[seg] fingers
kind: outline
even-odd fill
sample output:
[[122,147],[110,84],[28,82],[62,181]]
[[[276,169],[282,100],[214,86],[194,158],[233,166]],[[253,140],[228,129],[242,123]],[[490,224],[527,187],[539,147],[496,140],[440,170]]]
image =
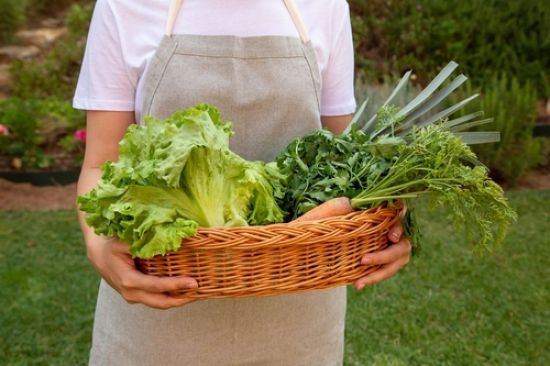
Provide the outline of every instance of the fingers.
[[391,242],[396,243],[397,243],[401,240],[403,233],[403,226],[401,221],[404,217],[407,210],[406,202],[399,199],[396,203],[398,207],[402,207],[402,210],[400,216],[401,220],[395,224],[391,227],[388,233],[388,238]]
[[398,243],[401,239],[403,235],[403,227],[401,222],[399,221],[391,227],[388,233],[388,238],[391,242],[395,243]]
[[198,284],[196,280],[190,277],[183,276],[173,277],[158,277],[144,274],[137,270],[134,263],[129,254],[129,247],[127,244],[116,241],[111,242],[113,253],[122,254],[119,258],[123,258],[123,260],[129,264],[131,268],[127,268],[122,274],[120,284],[124,290],[137,289],[156,293],[160,293],[178,290],[188,288],[198,288]]
[[160,309],[167,309],[175,307],[181,306],[194,301],[194,299],[184,298],[175,298],[165,294],[156,293],[152,293],[144,291],[139,290],[135,290],[130,292],[122,295],[128,303],[133,304],[140,303],[153,308]]
[[169,292],[185,289],[199,288],[196,280],[190,277],[183,276],[175,277],[158,277],[144,274],[137,270],[134,262],[130,254],[128,245],[118,241],[114,240],[110,242],[110,271],[106,274],[110,274],[111,281],[108,281],[121,295],[130,304],[141,303],[154,308],[165,309],[183,305],[194,300],[187,298],[176,298],[166,294]]
[[354,282],[355,287],[359,290],[371,285],[378,283],[391,277],[397,273],[405,264],[398,261],[383,266],[376,271]]
[[150,275],[146,275],[136,270],[126,273],[120,284],[125,289],[137,289],[155,293],[160,293],[173,291],[190,288],[188,289],[198,288],[198,284],[196,280],[190,277],[186,277],[182,276],[178,277],[158,277]]
[[187,277],[158,277],[142,274],[137,271],[131,271],[122,279],[119,291],[122,297],[129,303],[141,303],[154,308],[165,309],[183,305],[194,300],[186,298],[175,298],[165,293],[188,288],[197,288],[198,284],[193,278]]
[[388,247],[388,248],[381,251],[365,254],[361,260],[361,264],[368,265],[382,265],[391,263],[397,261],[401,260],[403,263],[403,265],[407,263],[410,257],[411,251],[411,244],[409,240],[403,237],[399,242]]
[[400,218],[403,219],[405,216],[407,212],[408,208],[406,202],[407,201],[401,200],[397,200],[397,204],[402,208],[402,210],[400,214]]
[[409,262],[411,254],[411,245],[408,239],[404,238],[397,243],[384,250],[363,256],[360,264],[367,265],[382,265],[379,269],[372,273],[355,281],[354,284],[357,289],[362,289],[367,286],[378,283],[391,277],[394,275]]

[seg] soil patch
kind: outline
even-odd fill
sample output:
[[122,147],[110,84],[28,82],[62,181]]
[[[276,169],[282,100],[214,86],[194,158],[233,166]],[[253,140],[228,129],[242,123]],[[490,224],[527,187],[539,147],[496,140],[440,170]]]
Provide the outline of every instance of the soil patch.
[[75,202],[76,198],[76,183],[66,185],[38,187],[27,183],[14,183],[0,178],[0,209],[7,210],[46,210],[69,209],[74,209],[76,206]]
[[512,190],[523,190],[542,189],[546,189],[550,190],[550,167],[546,167],[540,170],[535,171],[526,177],[517,184],[519,185]]

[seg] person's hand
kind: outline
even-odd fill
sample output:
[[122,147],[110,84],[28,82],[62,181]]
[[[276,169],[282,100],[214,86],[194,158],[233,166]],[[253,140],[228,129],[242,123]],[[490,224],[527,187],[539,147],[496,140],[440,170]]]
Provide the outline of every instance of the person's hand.
[[158,277],[144,274],[137,270],[130,254],[128,245],[117,240],[92,234],[86,239],[88,257],[100,275],[130,304],[141,303],[153,308],[164,309],[180,306],[192,301],[188,299],[180,299],[169,296],[165,292],[188,288],[197,288],[198,284],[195,279],[188,277]]
[[400,221],[388,231],[388,240],[393,243],[386,249],[364,255],[361,260],[361,265],[382,265],[379,269],[355,281],[354,286],[360,290],[370,285],[378,283],[391,277],[409,262],[411,256],[412,248],[410,241],[403,236],[403,227]]
[[[381,267],[375,271],[355,281],[354,284],[357,289],[362,289],[367,286],[380,282],[391,277],[409,262],[412,251],[412,246],[408,239],[403,237],[403,227],[400,220],[388,231],[388,239],[392,244],[386,249],[372,253],[367,254],[361,258],[361,265],[380,265]],[[353,211],[350,199],[344,197],[339,197],[325,202],[309,211],[294,221],[319,220],[325,219],[337,215],[344,215]],[[397,201],[396,204],[404,206],[401,212],[401,218],[403,218],[406,211],[406,207],[403,201]]]

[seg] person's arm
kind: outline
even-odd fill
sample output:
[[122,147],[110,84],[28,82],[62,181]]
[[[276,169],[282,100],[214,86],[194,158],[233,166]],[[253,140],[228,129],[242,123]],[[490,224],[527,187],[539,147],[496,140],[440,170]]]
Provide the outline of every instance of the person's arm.
[[342,133],[351,121],[353,115],[349,115],[335,116],[321,116],[321,122],[322,126],[326,128],[336,135]]
[[[393,226],[388,233],[388,239],[394,244],[383,250],[365,255],[361,260],[361,264],[366,265],[381,265],[380,269],[370,274],[355,281],[354,284],[357,289],[362,289],[367,286],[375,284],[391,277],[409,262],[411,254],[412,248],[410,241],[403,236],[403,228],[400,222]],[[334,133],[338,134],[344,131],[352,119],[352,115],[346,115],[342,116],[321,116],[322,125]]]
[[[143,274],[137,270],[129,252],[129,246],[116,239],[97,235],[93,231],[85,222],[83,212],[79,211],[79,218],[86,245],[88,257],[100,275],[129,303],[141,303],[156,308],[165,309],[185,304],[190,301],[185,299],[176,299],[165,294],[165,292],[185,288],[197,288],[197,283],[194,279],[187,277],[168,277],[162,278]],[[117,161],[118,157],[118,145],[129,125],[134,122],[134,112],[95,111],[87,111],[87,138],[85,155],[82,168],[77,187],[77,192],[80,196],[94,188],[101,176],[100,166],[107,160]]]

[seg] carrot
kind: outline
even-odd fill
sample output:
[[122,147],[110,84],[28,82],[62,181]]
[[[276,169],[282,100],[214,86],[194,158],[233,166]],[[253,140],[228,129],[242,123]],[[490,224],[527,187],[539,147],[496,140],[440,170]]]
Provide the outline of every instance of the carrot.
[[319,220],[327,218],[334,216],[344,215],[349,213],[353,211],[350,198],[345,197],[338,197],[329,200],[315,207],[293,221],[306,221]]

